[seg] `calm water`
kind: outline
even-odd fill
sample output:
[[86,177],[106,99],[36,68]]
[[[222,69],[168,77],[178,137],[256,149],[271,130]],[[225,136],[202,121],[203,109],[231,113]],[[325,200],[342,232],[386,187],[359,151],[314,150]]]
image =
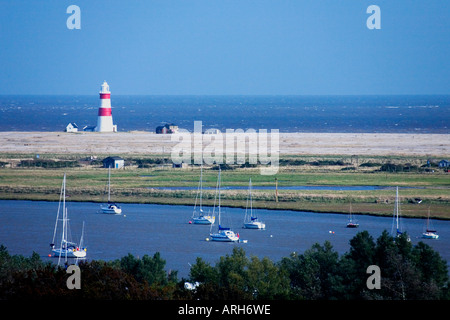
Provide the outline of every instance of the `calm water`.
[[[189,271],[189,263],[195,263],[196,257],[200,257],[214,264],[220,256],[231,253],[233,247],[238,246],[244,248],[248,255],[267,256],[276,261],[294,251],[301,253],[310,248],[314,243],[329,240],[340,254],[349,250],[349,240],[359,231],[368,230],[375,239],[379,236],[384,229],[391,230],[392,217],[355,216],[360,224],[358,229],[346,229],[347,215],[265,210],[257,210],[259,217],[266,222],[267,230],[249,230],[241,228],[244,214],[244,209],[224,208],[225,214],[222,223],[233,227],[247,243],[220,243],[204,241],[209,235],[210,226],[188,224],[192,214],[192,206],[153,205],[145,204],[122,204],[123,214],[118,216],[98,214],[99,203],[68,203],[71,232],[74,239],[79,239],[83,221],[85,221],[85,243],[88,248],[88,258],[108,260],[120,258],[130,253],[141,257],[145,254],[153,255],[157,250],[167,262],[166,269],[179,270],[179,276],[187,276]],[[0,243],[6,246],[11,254],[21,254],[29,257],[34,250],[45,259],[50,252],[49,245],[52,239],[58,203],[52,202],[14,201],[0,200]],[[439,240],[427,240],[419,238],[426,222],[420,219],[401,219],[414,243],[422,240],[433,247],[448,261],[450,261],[449,241],[450,237],[450,222],[435,220],[433,224],[440,234]]]
[[[216,128],[223,131],[228,128],[235,129],[278,129],[282,132],[366,132],[371,133],[382,132],[405,133],[449,133],[448,121],[450,117],[450,95],[350,96],[118,96],[113,93],[111,98],[113,117],[119,131],[141,130],[154,131],[157,126],[167,122],[173,123],[192,132],[195,119],[203,122],[203,129]],[[0,96],[0,131],[63,131],[68,122],[75,122],[82,128],[86,126],[95,126],[97,122],[98,95],[94,94],[86,96]]]

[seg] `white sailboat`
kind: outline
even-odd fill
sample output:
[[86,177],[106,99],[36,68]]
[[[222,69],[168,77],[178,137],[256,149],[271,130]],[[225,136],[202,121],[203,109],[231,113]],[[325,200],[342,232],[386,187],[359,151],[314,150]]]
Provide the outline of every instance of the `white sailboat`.
[[438,239],[439,237],[436,230],[430,228],[430,211],[428,208],[428,214],[427,218],[426,231],[422,233],[422,238],[427,239]]
[[[397,237],[404,233],[404,231],[403,231],[399,220],[400,212],[400,204],[398,194],[398,185],[396,188],[396,194],[394,211],[392,228],[391,230],[391,234],[394,235],[393,229],[394,225],[394,221],[395,222],[396,230],[395,234]],[[408,235],[408,241],[410,241],[410,237]]]
[[111,167],[109,165],[108,170],[108,203],[103,205],[101,205],[101,212],[107,214],[121,214],[122,212],[122,208],[113,202],[111,202],[110,191],[110,171]]
[[[237,234],[228,227],[223,227],[221,224],[221,204],[220,191],[221,175],[221,171],[219,166],[219,171],[216,189],[216,198],[218,194],[218,221],[219,219],[218,227],[218,231],[215,233],[210,233],[210,238],[212,241],[227,242],[235,242],[239,241],[239,234]],[[214,204],[214,208],[213,215],[215,212],[215,202]],[[211,227],[212,229],[212,224]]]
[[[249,194],[247,199],[247,203],[244,218],[244,228],[251,229],[265,229],[265,223],[261,221],[259,221],[257,216],[253,215],[252,202],[252,190],[251,177],[249,180]],[[250,210],[248,210],[249,204],[250,202]]]
[[[58,266],[63,258],[66,263],[68,258],[74,258],[81,259],[86,257],[87,249],[83,247],[84,229],[84,221],[83,226],[82,233],[79,244],[75,243],[70,240],[70,230],[69,225],[68,212],[65,203],[66,175],[65,173],[64,176],[60,195],[60,199],[57,214],[54,231],[52,242],[50,245],[52,249],[52,253],[54,257],[58,257]],[[61,240],[59,246],[55,245],[56,236],[59,222],[60,221],[62,225],[61,236]],[[59,218],[61,206],[62,201],[62,219]]]
[[352,211],[352,205],[350,201],[350,206],[348,222],[346,227],[349,228],[358,228],[359,226],[359,224],[355,221],[353,220]]
[[[215,220],[215,216],[211,215],[205,215],[203,214],[202,201],[202,180],[203,166],[201,166],[201,172],[199,184],[195,202],[192,218],[193,223],[196,224],[209,225],[214,224]],[[197,200],[199,200],[199,207],[197,212],[197,210]]]

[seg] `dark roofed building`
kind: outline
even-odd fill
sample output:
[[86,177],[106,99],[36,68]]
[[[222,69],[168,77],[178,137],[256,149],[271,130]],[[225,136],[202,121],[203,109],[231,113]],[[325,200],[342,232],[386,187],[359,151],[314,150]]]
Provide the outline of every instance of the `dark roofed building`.
[[173,124],[166,124],[162,126],[158,126],[156,129],[156,133],[159,134],[168,134],[177,133],[178,131],[178,126],[177,126]]
[[446,160],[441,160],[439,163],[439,167],[443,168],[446,167],[450,167],[450,161]]
[[110,167],[112,168],[119,169],[124,167],[124,159],[120,157],[116,156],[111,156],[113,157],[108,157],[102,160],[103,164],[103,167],[106,168]]

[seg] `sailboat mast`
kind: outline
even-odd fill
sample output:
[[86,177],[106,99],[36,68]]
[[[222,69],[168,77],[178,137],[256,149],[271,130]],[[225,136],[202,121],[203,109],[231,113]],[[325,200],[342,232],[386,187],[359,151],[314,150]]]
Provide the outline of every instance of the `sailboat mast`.
[[84,235],[85,221],[83,221],[82,227],[82,231],[80,239],[79,246],[81,248],[83,247]]
[[199,204],[200,210],[199,208],[200,214],[201,216],[203,211],[202,208],[202,177],[203,167],[201,164],[201,171],[200,178],[198,186],[197,193],[195,198],[195,202],[193,212],[192,218],[194,218],[196,214],[197,210],[197,202],[199,199]]
[[350,199],[349,214],[349,222],[352,222],[352,203]]
[[221,176],[221,171],[220,166],[219,164],[219,169],[218,186],[218,201],[219,217],[219,225],[220,227],[221,211],[221,199],[220,192]]
[[253,217],[252,212],[252,186],[251,179],[250,177],[249,184],[250,200],[250,216]]
[[200,184],[200,212],[202,212],[202,182],[203,178],[202,180],[203,168],[203,163],[201,166]]
[[430,224],[430,205],[428,208],[427,221],[426,228],[426,232],[436,232],[436,230],[434,230],[433,225]]
[[[65,196],[66,182],[66,173],[64,173],[63,182],[63,215],[65,211],[65,202],[66,194]],[[64,218],[64,215],[63,216]]]
[[68,236],[68,220],[67,207],[65,210],[64,224],[65,232],[65,263],[67,263],[68,244],[67,240]]
[[[84,233],[85,222],[83,221],[82,227],[82,231],[80,239],[79,246],[80,250],[83,250]],[[77,256],[75,263],[77,266],[78,264],[79,258]]]
[[59,217],[60,210],[62,198],[63,197],[64,181],[65,180],[63,180],[61,188],[59,201],[57,215],[55,223],[54,231],[52,240],[51,245],[53,246],[55,243],[56,234]]
[[111,167],[109,164],[108,171],[108,204],[110,201],[110,171]]
[[[66,173],[64,173],[62,191],[63,204],[62,213],[63,211],[62,218],[62,233],[60,247],[60,251],[58,259],[58,266],[60,263],[62,253],[63,245],[66,235],[66,215],[67,213],[65,205],[65,199],[66,177]],[[66,253],[66,261],[67,259],[67,251]]]
[[399,211],[398,190],[398,185],[396,188],[396,199],[395,203],[396,217],[396,223],[397,231],[399,231]]
[[248,217],[248,212],[250,197],[250,181],[249,183],[249,187],[248,192],[249,192],[247,197],[246,206],[244,218],[244,223],[248,221],[250,219],[246,218]]
[[66,174],[64,174],[64,182],[63,201],[63,208],[64,212],[63,219],[63,234],[65,245],[65,262],[67,262],[67,235],[68,237],[67,228],[67,223],[68,225],[67,216],[67,209],[65,205],[66,191]]

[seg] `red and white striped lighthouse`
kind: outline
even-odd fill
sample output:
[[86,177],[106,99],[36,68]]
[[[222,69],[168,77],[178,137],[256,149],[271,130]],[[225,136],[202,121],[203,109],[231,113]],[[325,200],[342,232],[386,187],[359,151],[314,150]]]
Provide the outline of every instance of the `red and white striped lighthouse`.
[[109,90],[109,86],[105,80],[101,86],[101,89],[99,93],[100,95],[100,106],[98,110],[98,121],[96,126],[95,131],[100,132],[113,132],[117,131],[117,125],[113,125],[110,96],[111,94]]

